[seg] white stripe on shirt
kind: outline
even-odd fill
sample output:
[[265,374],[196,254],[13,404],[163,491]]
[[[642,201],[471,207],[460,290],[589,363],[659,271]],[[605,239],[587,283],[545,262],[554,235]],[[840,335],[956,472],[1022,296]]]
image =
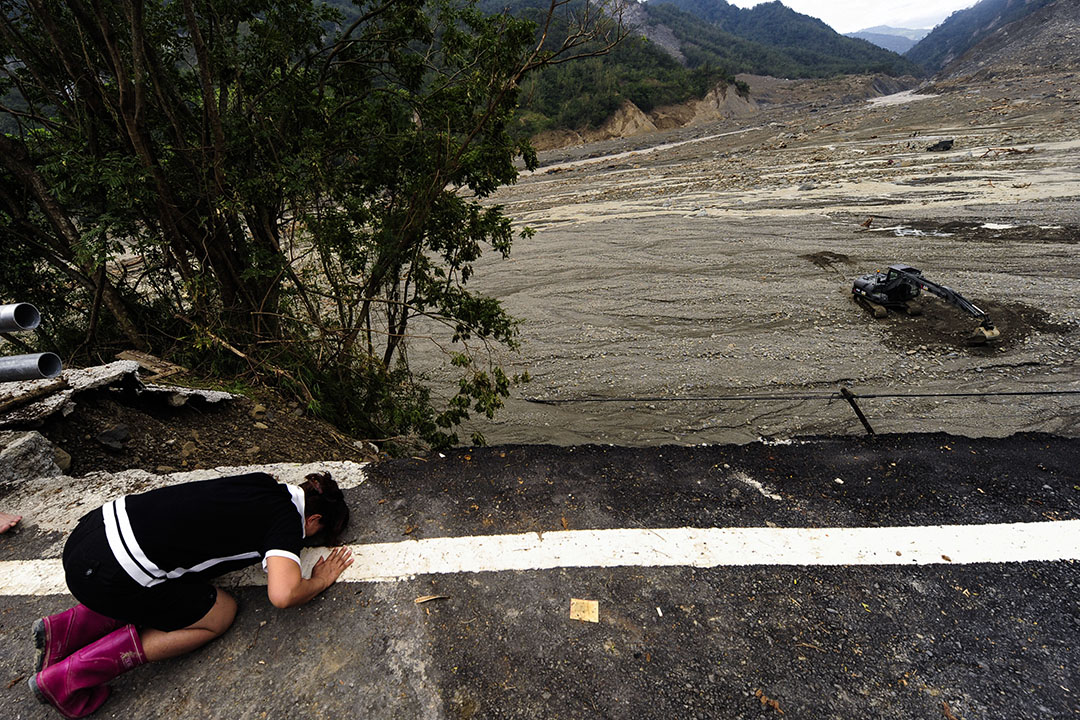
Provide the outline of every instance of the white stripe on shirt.
[[163,579],[156,579],[149,575],[141,568],[124,547],[116,517],[115,501],[110,501],[101,508],[103,515],[107,540],[114,557],[124,570],[134,581],[143,586],[150,587],[164,581]]

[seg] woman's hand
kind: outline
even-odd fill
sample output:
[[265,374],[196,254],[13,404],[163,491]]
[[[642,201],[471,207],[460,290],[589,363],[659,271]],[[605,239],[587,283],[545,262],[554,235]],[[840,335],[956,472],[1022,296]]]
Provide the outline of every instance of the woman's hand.
[[327,557],[319,559],[313,567],[311,577],[307,579],[302,578],[300,566],[292,557],[272,556],[267,558],[268,585],[267,590],[270,601],[276,607],[281,608],[294,607],[306,603],[333,584],[344,571],[353,561],[351,550],[346,547],[337,547]]
[[338,578],[353,562],[352,551],[347,547],[338,547],[333,549],[329,555],[319,559],[313,567],[311,577],[325,583],[324,588],[334,583]]

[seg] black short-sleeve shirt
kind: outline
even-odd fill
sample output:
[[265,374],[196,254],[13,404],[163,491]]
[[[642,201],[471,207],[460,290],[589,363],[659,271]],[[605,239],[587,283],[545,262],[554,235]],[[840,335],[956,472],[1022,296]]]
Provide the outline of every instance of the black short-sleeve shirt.
[[251,473],[165,487],[111,501],[102,507],[109,546],[120,565],[137,583],[148,587],[183,576],[213,577],[254,563],[261,559],[264,567],[268,556],[289,557],[298,563],[304,536],[304,495],[299,488],[280,483],[267,473]]

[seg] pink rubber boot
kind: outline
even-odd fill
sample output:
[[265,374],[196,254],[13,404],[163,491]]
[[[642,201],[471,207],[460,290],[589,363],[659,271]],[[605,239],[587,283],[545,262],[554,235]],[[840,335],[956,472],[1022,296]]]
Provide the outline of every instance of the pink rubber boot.
[[65,659],[30,677],[28,683],[39,701],[50,704],[68,718],[81,718],[95,712],[105,701],[110,693],[106,683],[123,673],[147,662],[138,633],[133,625],[127,625],[76,651]]
[[100,614],[81,604],[66,611],[39,619],[33,624],[33,637],[37,652],[35,672],[39,672],[63,659],[75,651],[122,626],[122,622]]

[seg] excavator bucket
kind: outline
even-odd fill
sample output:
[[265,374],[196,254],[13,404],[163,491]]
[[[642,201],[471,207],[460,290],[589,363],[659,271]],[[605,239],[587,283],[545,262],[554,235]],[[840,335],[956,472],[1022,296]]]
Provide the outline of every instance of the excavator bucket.
[[975,328],[970,339],[976,344],[984,344],[996,342],[1000,337],[1000,331],[996,328],[989,329],[981,326]]

